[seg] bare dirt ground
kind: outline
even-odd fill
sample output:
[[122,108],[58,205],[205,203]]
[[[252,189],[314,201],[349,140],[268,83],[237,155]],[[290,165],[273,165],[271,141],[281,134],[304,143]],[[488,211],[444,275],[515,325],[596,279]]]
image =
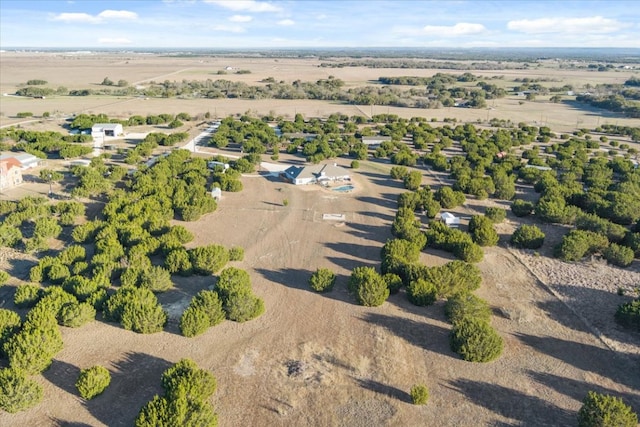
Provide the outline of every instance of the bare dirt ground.
[[[588,390],[616,394],[640,412],[640,336],[619,329],[611,320],[618,304],[631,298],[616,295],[618,286],[629,290],[640,284],[638,260],[627,270],[606,267],[597,262],[565,264],[546,257],[563,230],[551,225],[544,229],[548,239],[540,254],[509,250],[505,244],[520,220],[510,216],[498,229],[501,235],[500,246],[485,249],[485,259],[479,264],[484,280],[478,293],[494,307],[493,324],[506,342],[502,358],[488,364],[465,363],[449,350],[449,329],[441,303],[425,308],[412,306],[401,291],[378,309],[358,306],[346,290],[347,277],[355,266],[380,264],[379,250],[388,238],[401,185],[389,179],[389,166],[376,162],[361,162],[361,168],[353,172],[356,189],[348,194],[312,187],[298,188],[258,173],[243,178],[244,189],[240,194],[225,193],[217,211],[194,223],[185,224],[197,237],[191,245],[214,243],[245,247],[245,260],[232,264],[249,271],[255,292],[265,300],[266,313],[258,319],[244,324],[226,322],[193,339],[180,336],[176,320],[192,294],[213,284],[213,277],[175,278],[175,288],[159,297],[173,318],[165,332],[145,336],[126,331],[117,325],[98,321],[77,330],[62,327],[65,346],[44,375],[33,377],[45,387],[44,401],[32,410],[13,415],[0,413],[0,426],[130,426],[144,403],[160,392],[160,374],[171,364],[187,356],[216,375],[219,387],[212,400],[223,426],[482,426],[558,426],[575,424],[575,414]],[[276,101],[249,101],[125,100],[110,107],[97,98],[94,104],[76,105],[64,98],[53,98],[44,111],[88,110],[110,114],[177,112],[235,114],[250,110],[280,114],[340,112],[351,115],[356,107],[307,102],[294,105]],[[80,370],[98,363],[112,370],[112,383],[103,395],[87,403],[78,397],[73,385]],[[78,67],[78,77],[84,73],[98,83],[105,77],[135,81],[193,68],[193,63],[153,64],[153,73],[143,67],[130,74],[112,72],[108,62],[98,71],[95,65]],[[15,276],[0,292],[0,304],[11,308],[12,288],[26,279],[34,258],[3,249],[0,253],[0,267]],[[311,273],[318,267],[329,267],[339,275],[334,291],[325,295],[314,294],[306,284]],[[583,127],[594,126],[598,117],[582,110],[546,110],[556,104],[539,104],[568,129],[584,116]],[[425,383],[432,392],[428,406],[418,407],[409,403],[408,391],[414,383]],[[0,111],[35,111],[39,101],[1,97]],[[30,68],[29,72],[8,80],[2,56],[2,85],[45,76],[53,85],[63,84]],[[487,116],[487,110],[425,110],[426,117],[445,117],[460,114]],[[2,195],[8,199],[28,192],[46,194],[46,184],[29,183]],[[429,265],[440,264],[452,259],[440,251],[424,251],[423,261]],[[460,213],[483,213],[487,202],[470,200]],[[316,69],[343,78],[341,72],[353,73],[352,81],[365,78],[349,69]],[[345,222],[323,221],[325,213],[345,214]],[[365,113],[398,113],[394,108],[374,107]],[[438,176],[425,171],[425,184],[439,185]],[[204,70],[218,70],[229,61],[203,66]],[[382,70],[369,70],[374,77],[391,74]],[[280,154],[283,160],[293,163],[302,160]],[[434,70],[401,70],[403,75]],[[64,74],[55,63],[48,72]],[[6,112],[0,119],[3,125],[11,120]],[[407,110],[407,117],[418,115],[416,110]],[[238,68],[252,68],[251,64],[239,63]],[[538,112],[526,121],[539,121]],[[520,108],[517,100],[504,100]],[[256,72],[242,78],[257,78]]]

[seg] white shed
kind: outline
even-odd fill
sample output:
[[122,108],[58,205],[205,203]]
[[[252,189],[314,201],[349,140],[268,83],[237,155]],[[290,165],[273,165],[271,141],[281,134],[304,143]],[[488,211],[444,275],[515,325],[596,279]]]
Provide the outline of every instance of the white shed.
[[441,219],[445,222],[446,225],[451,226],[459,225],[460,223],[460,218],[451,213],[447,212],[443,212],[441,215]]
[[92,126],[91,133],[94,138],[99,137],[118,137],[124,133],[122,124],[117,123],[97,123]]

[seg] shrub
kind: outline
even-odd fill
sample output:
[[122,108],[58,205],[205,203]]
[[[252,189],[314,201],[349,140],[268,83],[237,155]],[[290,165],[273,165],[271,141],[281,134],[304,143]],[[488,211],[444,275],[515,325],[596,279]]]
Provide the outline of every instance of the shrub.
[[317,292],[327,292],[332,290],[336,280],[336,276],[334,272],[328,269],[324,268],[318,268],[311,276],[309,280],[310,287]]
[[390,175],[392,179],[402,180],[409,174],[409,170],[404,166],[393,166],[390,171]]
[[493,246],[498,243],[499,237],[493,226],[493,222],[488,217],[479,215],[473,215],[469,223],[469,231],[471,234],[473,241],[480,246]]
[[391,273],[387,273],[382,276],[389,290],[390,294],[397,294],[403,285],[402,279],[399,275]]
[[61,325],[74,328],[79,327],[94,320],[95,320],[96,312],[95,308],[91,305],[87,303],[70,303],[63,306],[58,317],[59,321]]
[[182,359],[163,373],[161,381],[162,385],[167,397],[172,400],[183,398],[190,401],[195,401],[204,402],[215,393],[217,382],[214,376],[209,372],[198,367],[196,363],[189,359]]
[[204,333],[210,326],[210,320],[205,310],[201,307],[193,306],[188,306],[181,316],[179,325],[182,335],[186,337],[193,337]]
[[407,294],[409,301],[418,306],[425,306],[433,304],[437,298],[437,290],[435,284],[427,280],[421,278],[411,282],[407,289]]
[[487,207],[485,212],[485,216],[491,220],[494,224],[500,223],[505,220],[506,216],[506,210],[501,208],[493,207]]
[[78,379],[75,384],[80,396],[87,400],[90,400],[104,392],[105,389],[109,386],[111,379],[111,374],[107,369],[98,365],[85,369],[81,370]]
[[590,254],[598,252],[606,248],[609,243],[606,237],[600,234],[594,232],[582,230],[572,230],[564,236],[561,243],[556,247],[554,255],[564,261],[577,261]]
[[366,306],[379,306],[389,297],[389,290],[383,278],[371,267],[356,267],[352,272],[348,284],[350,292],[354,293],[359,304]]
[[240,247],[233,247],[229,249],[229,260],[232,261],[242,261],[244,258],[244,248]]
[[620,305],[617,310],[615,314],[615,320],[623,326],[640,332],[640,298]]
[[180,247],[169,252],[165,260],[165,268],[171,273],[179,273],[180,275],[187,276],[192,273],[192,266],[189,254],[186,249]]
[[350,165],[352,169],[358,169],[360,166],[360,164],[358,160],[353,160]]
[[484,253],[481,247],[477,244],[473,242],[463,242],[454,247],[453,253],[456,257],[463,261],[471,263],[476,263],[482,261]]
[[6,283],[10,276],[7,272],[3,271],[0,271],[0,286]]
[[228,267],[223,270],[220,275],[216,286],[216,290],[221,297],[223,301],[231,295],[240,292],[251,291],[251,280],[247,271],[234,267]]
[[519,199],[514,200],[511,206],[511,209],[515,216],[522,217],[530,215],[533,211],[535,207],[535,204],[531,202]]
[[429,392],[428,388],[424,385],[420,384],[416,384],[411,388],[410,392],[410,396],[413,404],[418,405],[424,405],[427,403],[429,396]]
[[444,308],[447,319],[453,324],[469,319],[470,320],[476,320],[482,322],[489,322],[492,314],[491,309],[486,301],[470,293],[463,293],[448,298]]
[[143,271],[139,283],[139,287],[149,289],[153,292],[157,293],[166,291],[173,287],[173,285],[169,271],[160,266],[152,266],[152,267]]
[[402,271],[405,265],[412,264],[418,262],[421,248],[414,242],[404,239],[388,239],[381,251],[381,256],[382,260],[381,265],[381,269],[383,273],[389,273],[400,274]]
[[479,362],[489,362],[500,356],[503,348],[503,340],[491,326],[486,322],[475,320],[464,320],[454,324],[451,334],[450,344],[452,350],[460,355],[464,361]]
[[524,224],[518,227],[511,236],[510,243],[517,248],[536,249],[540,248],[544,244],[545,235],[537,226]]
[[628,267],[633,262],[634,258],[634,250],[626,246],[622,246],[615,243],[613,243],[603,251],[603,255],[608,262],[619,267]]
[[189,254],[193,269],[196,274],[205,275],[213,274],[222,269],[229,260],[229,254],[226,248],[220,245],[207,245],[209,246],[198,247],[190,250]]
[[4,350],[8,357],[11,368],[22,371],[28,374],[36,374],[42,372],[50,366],[53,356],[62,349],[63,345],[61,334],[57,326],[50,328],[42,328],[30,326],[26,324],[21,331],[13,336],[5,343]]
[[9,247],[14,247],[22,240],[23,236],[19,228],[11,226],[8,224],[0,225],[0,246]]
[[190,306],[203,309],[207,315],[209,323],[209,326],[214,326],[222,322],[225,318],[225,313],[223,309],[223,304],[218,295],[215,291],[206,290],[202,290],[195,295],[191,301]]
[[162,331],[167,321],[167,314],[158,303],[151,304],[133,300],[124,307],[122,315],[121,323],[124,329],[144,334],[154,333]]
[[10,413],[14,413],[25,410],[37,405],[42,400],[43,392],[42,386],[35,381],[29,379],[20,371],[10,368],[0,370],[0,409]]
[[39,301],[42,296],[42,289],[40,286],[33,284],[27,284],[23,285],[19,285],[16,289],[14,296],[14,303],[17,307],[21,308],[25,308],[32,307]]
[[464,204],[466,200],[464,193],[459,191],[455,191],[450,187],[442,187],[436,191],[434,195],[435,199],[439,201],[442,207],[446,209],[450,209]]
[[3,347],[5,342],[18,331],[21,324],[21,319],[19,315],[15,312],[7,309],[0,308],[0,356],[4,355],[3,354]]
[[251,320],[258,317],[264,313],[265,309],[263,300],[249,292],[240,292],[238,293],[234,293],[228,296],[224,304],[224,310],[227,312],[227,319],[238,322],[243,322]]
[[637,415],[633,412],[631,407],[627,405],[619,398],[612,396],[589,391],[587,395],[583,401],[583,405],[578,413],[578,423],[579,427],[635,427],[639,421]]

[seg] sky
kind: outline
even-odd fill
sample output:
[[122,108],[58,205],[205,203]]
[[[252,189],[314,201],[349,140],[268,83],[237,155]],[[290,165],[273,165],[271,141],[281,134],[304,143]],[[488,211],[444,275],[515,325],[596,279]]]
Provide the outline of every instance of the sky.
[[344,0],[305,1],[213,0],[60,1],[0,0],[0,49],[19,47],[36,48],[206,48],[213,49],[407,47],[437,48],[508,47],[609,47],[640,48],[640,1],[501,0],[497,1],[470,0],[466,1]]

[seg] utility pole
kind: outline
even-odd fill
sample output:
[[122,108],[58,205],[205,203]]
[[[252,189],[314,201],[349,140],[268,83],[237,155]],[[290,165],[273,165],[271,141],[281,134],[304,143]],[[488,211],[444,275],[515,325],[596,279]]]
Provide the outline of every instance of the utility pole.
[[49,198],[53,197],[52,196],[52,174],[50,173],[48,174],[49,182]]

